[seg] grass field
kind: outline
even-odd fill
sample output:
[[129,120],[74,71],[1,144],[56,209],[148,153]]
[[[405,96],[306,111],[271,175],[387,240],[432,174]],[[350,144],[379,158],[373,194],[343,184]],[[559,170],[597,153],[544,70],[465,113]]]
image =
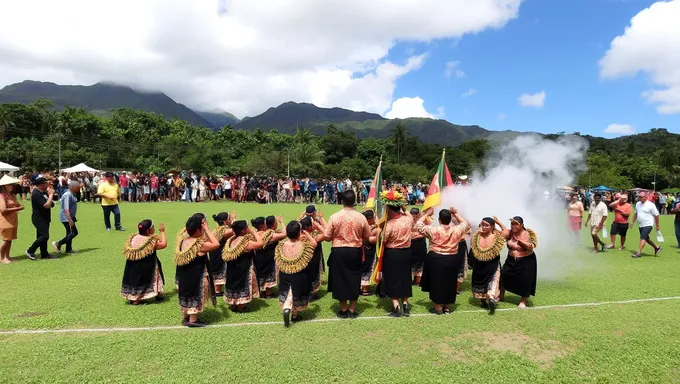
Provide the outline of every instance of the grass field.
[[[511,383],[629,383],[680,382],[680,285],[678,279],[680,252],[674,246],[672,217],[662,217],[662,230],[667,236],[661,256],[631,259],[631,252],[610,251],[593,256],[585,247],[576,251],[537,249],[539,262],[551,252],[578,260],[578,268],[559,281],[538,281],[537,297],[530,299],[531,310],[515,310],[519,298],[509,294],[495,316],[490,316],[471,299],[468,282],[451,316],[430,316],[427,296],[415,288],[412,318],[392,319],[385,317],[389,304],[374,297],[360,299],[358,320],[336,320],[334,313],[338,308],[326,292],[303,313],[314,320],[283,328],[277,300],[255,299],[252,313],[234,314],[222,303],[205,311],[202,317],[217,326],[200,329],[183,329],[174,286],[174,268],[171,251],[174,236],[190,214],[200,211],[209,214],[236,209],[240,218],[281,213],[287,221],[299,215],[301,205],[261,205],[158,203],[121,206],[126,233],[104,231],[99,205],[79,204],[79,236],[74,243],[81,253],[52,260],[29,261],[21,255],[33,238],[29,208],[20,218],[19,240],[13,244],[14,263],[0,266],[0,383],[128,383],[245,382],[308,383],[331,382],[356,383],[464,382]],[[120,250],[125,239],[143,217],[167,224],[170,248],[159,253],[165,269],[167,301],[157,304],[130,307],[119,295],[124,260]],[[63,226],[53,222],[50,242],[63,237]],[[45,333],[16,333],[17,330],[49,330]],[[627,245],[634,245],[637,230],[632,230]],[[339,207],[322,207],[327,217]],[[670,298],[665,300],[635,301],[635,299]],[[605,303],[567,306],[580,303]]]

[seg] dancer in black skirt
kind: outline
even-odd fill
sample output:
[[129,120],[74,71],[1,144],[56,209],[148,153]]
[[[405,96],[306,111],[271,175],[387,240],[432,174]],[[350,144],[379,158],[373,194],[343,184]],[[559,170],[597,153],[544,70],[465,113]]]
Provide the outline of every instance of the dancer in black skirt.
[[306,216],[301,220],[299,222],[303,231],[309,232],[311,237],[314,239],[317,244],[314,249],[313,256],[304,271],[308,274],[309,288],[309,301],[312,302],[319,299],[318,293],[321,287],[321,278],[324,272],[323,265],[323,254],[321,242],[325,239],[324,228],[320,221],[313,220],[313,216]]
[[231,215],[224,212],[212,216],[217,223],[218,227],[213,230],[214,236],[219,240],[220,246],[219,248],[209,253],[210,269],[215,289],[215,295],[218,297],[223,296],[224,285],[226,284],[226,264],[222,258],[222,252],[227,239],[233,236],[233,230],[231,230],[231,224],[233,220],[236,220],[236,215],[233,211]]
[[285,238],[287,234],[278,231],[278,224],[283,225],[281,217],[268,216],[267,218],[259,217],[251,221],[252,226],[256,228],[263,241],[264,245],[262,248],[255,251],[254,262],[256,276],[260,294],[260,297],[266,299],[275,297],[271,294],[271,289],[277,285],[276,278],[276,265],[274,259],[274,253],[279,241]]
[[160,238],[156,233],[152,220],[143,220],[138,225],[138,234],[131,235],[126,242],[123,251],[126,261],[122,283],[121,296],[126,299],[133,305],[139,304],[144,300],[154,298],[158,301],[162,300],[164,289],[164,277],[161,263],[157,256],[157,251],[166,248],[167,244],[164,223],[159,225]]
[[[501,273],[500,262],[500,256],[506,242],[506,238],[509,234],[509,230],[494,216],[493,218],[487,217],[482,220],[477,231],[472,237],[471,242],[471,246],[470,259],[474,259],[474,267],[471,279],[471,286],[473,297],[480,299],[482,307],[488,307],[490,314],[494,313],[499,299],[500,289],[500,277]],[[496,230],[495,225],[500,227],[500,231]]]
[[361,269],[361,296],[368,296],[372,295],[369,290],[372,282],[372,278],[376,265],[376,244],[378,235],[380,231],[376,224],[375,214],[373,210],[368,210],[362,213],[366,217],[370,227],[371,235],[368,240],[364,244],[364,258]]
[[363,244],[371,235],[367,220],[362,214],[354,210],[356,197],[352,189],[341,192],[343,209],[330,217],[326,227],[324,237],[326,241],[332,241],[332,249],[328,260],[329,272],[328,291],[332,293],[333,298],[339,301],[340,310],[336,315],[341,318],[357,318],[356,303],[360,294],[361,284],[361,267],[363,256]]
[[234,236],[227,240],[222,255],[227,264],[227,279],[224,299],[232,311],[240,313],[249,311],[247,305],[252,301],[254,297],[259,297],[259,292],[254,267],[254,251],[263,247],[264,243],[261,237],[253,228],[248,226],[246,220],[239,220],[232,223],[232,228],[234,232]]
[[388,208],[388,220],[384,229],[384,249],[382,267],[381,292],[392,299],[392,310],[388,316],[393,317],[410,316],[410,307],[408,303],[408,298],[412,297],[411,260],[411,234],[413,227],[413,218],[401,207],[406,205],[406,201],[401,194],[395,191],[389,191],[380,195],[381,200]]
[[537,234],[532,230],[525,228],[523,219],[516,215],[511,221],[511,227],[509,235],[507,237],[508,256],[502,268],[501,277],[501,287],[500,300],[504,300],[505,290],[521,296],[521,300],[518,307],[520,309],[526,308],[526,304],[528,297],[535,296],[537,277],[537,260],[534,251],[538,244]]
[[208,270],[208,262],[206,254],[218,248],[219,242],[210,230],[203,214],[198,213],[189,218],[183,231],[178,236],[175,251],[176,274],[178,285],[178,295],[180,307],[184,316],[183,325],[190,327],[204,327],[206,323],[197,319],[198,315],[203,311],[205,302],[211,298],[214,306],[216,304],[212,293],[213,289],[212,277]]
[[305,269],[313,256],[317,243],[313,237],[306,231],[302,230],[299,222],[293,221],[286,226],[286,232],[288,239],[281,241],[277,246],[275,253],[275,258],[279,271],[279,301],[283,312],[284,326],[289,327],[292,313],[292,322],[302,321],[302,316],[298,313],[307,307],[309,300],[309,276]]
[[[419,232],[414,228],[412,229],[411,240],[411,268],[413,276],[413,284],[419,287],[423,271],[424,260],[428,251],[425,236]],[[410,213],[414,224],[418,221],[421,216],[419,208],[411,208]]]
[[[439,315],[452,312],[450,305],[456,303],[457,289],[457,277],[464,260],[464,256],[459,250],[459,242],[470,229],[470,225],[460,216],[455,208],[451,206],[448,210],[444,209],[439,212],[439,226],[425,225],[426,218],[433,216],[434,208],[429,208],[416,224],[416,228],[430,240],[430,250],[426,258],[421,283],[422,290],[429,293],[430,300],[434,302],[434,307],[429,312]],[[458,225],[451,225],[452,217],[456,219]]]

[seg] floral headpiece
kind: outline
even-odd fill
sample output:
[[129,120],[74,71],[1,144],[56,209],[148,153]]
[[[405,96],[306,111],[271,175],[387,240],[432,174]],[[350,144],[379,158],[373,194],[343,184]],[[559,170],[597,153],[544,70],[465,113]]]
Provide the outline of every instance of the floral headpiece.
[[407,204],[407,202],[403,195],[396,191],[390,190],[381,192],[379,198],[382,203],[389,206],[393,206],[400,207]]

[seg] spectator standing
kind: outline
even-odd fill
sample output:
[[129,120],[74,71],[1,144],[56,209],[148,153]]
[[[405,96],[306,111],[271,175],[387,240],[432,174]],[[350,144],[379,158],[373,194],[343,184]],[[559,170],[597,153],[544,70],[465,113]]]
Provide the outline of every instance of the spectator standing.
[[636,212],[633,221],[633,225],[637,220],[640,234],[640,241],[638,251],[633,256],[633,258],[640,258],[642,250],[646,242],[655,249],[654,255],[656,256],[661,251],[661,247],[656,245],[651,239],[650,236],[653,226],[659,231],[659,212],[656,206],[656,204],[648,200],[648,196],[646,192],[642,192],[638,194],[639,199],[635,208]]
[[111,230],[110,215],[114,213],[114,220],[115,230],[122,231],[126,230],[121,225],[121,221],[118,198],[120,191],[120,187],[115,181],[113,173],[107,171],[104,176],[105,177],[105,181],[99,184],[97,191],[97,196],[101,198],[101,203],[104,215],[104,221],[107,232]]

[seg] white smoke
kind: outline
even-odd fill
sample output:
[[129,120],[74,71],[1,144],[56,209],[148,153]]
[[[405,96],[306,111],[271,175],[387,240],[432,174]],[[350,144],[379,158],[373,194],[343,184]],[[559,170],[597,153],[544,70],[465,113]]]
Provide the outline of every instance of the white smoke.
[[493,150],[485,161],[486,173],[477,172],[473,173],[471,185],[466,187],[458,186],[443,191],[441,208],[456,207],[464,218],[469,221],[475,230],[482,218],[496,216],[509,228],[511,217],[520,216],[524,219],[525,226],[534,230],[538,234],[539,245],[536,251],[538,262],[538,278],[544,280],[554,280],[564,277],[568,270],[579,267],[580,263],[573,256],[573,242],[567,229],[565,203],[562,196],[554,196],[556,188],[573,185],[576,175],[584,167],[588,144],[585,139],[575,136],[563,136],[556,141],[545,139],[537,135],[525,135],[508,142]]

